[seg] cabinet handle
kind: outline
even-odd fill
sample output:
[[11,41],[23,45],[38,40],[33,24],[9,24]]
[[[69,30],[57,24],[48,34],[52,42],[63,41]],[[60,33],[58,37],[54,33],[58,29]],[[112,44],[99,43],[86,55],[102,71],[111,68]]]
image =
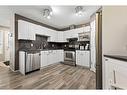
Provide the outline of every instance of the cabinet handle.
[[114,84],[116,84],[116,75],[115,70],[113,70],[113,74],[114,80]]

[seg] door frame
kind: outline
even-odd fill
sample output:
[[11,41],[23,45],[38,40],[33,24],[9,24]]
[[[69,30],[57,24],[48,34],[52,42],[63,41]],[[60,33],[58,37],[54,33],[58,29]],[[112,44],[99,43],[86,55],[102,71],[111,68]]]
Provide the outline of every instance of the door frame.
[[102,89],[103,85],[102,82],[103,84],[102,79],[102,10],[101,10],[97,12],[96,15],[96,30],[95,34],[96,46],[96,89]]

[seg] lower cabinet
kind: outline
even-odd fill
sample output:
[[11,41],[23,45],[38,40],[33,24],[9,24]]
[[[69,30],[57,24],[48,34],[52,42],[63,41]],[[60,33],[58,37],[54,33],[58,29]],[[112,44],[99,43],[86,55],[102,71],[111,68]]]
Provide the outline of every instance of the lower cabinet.
[[127,80],[127,73],[126,75],[127,71],[127,62],[126,61],[122,61],[115,59],[105,57],[104,60],[104,64],[103,75],[104,79],[103,82],[104,80],[103,85],[104,85],[104,89],[127,89],[127,82],[126,84]]
[[41,51],[41,67],[46,66],[48,61],[48,53],[49,55],[48,51]]
[[64,60],[64,51],[62,50],[48,50],[46,51],[41,51],[41,67],[49,65],[54,63],[63,62]]
[[76,50],[76,64],[82,66],[86,66],[84,67],[90,68],[90,51],[78,50]]

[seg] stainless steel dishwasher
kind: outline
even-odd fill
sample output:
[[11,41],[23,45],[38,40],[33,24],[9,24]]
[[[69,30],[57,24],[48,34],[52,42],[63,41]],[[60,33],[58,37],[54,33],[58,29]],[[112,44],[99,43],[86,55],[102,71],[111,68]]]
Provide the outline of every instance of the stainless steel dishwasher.
[[41,69],[40,68],[40,53],[38,52],[27,52],[26,55],[26,62],[25,69],[25,73],[28,73],[33,71]]

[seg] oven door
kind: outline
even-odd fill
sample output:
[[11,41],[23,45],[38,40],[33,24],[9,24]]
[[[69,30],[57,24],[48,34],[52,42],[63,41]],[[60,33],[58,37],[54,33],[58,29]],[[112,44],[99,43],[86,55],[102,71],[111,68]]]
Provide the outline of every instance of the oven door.
[[75,61],[76,60],[75,57],[75,52],[73,51],[65,51],[64,54],[64,60],[67,61]]

